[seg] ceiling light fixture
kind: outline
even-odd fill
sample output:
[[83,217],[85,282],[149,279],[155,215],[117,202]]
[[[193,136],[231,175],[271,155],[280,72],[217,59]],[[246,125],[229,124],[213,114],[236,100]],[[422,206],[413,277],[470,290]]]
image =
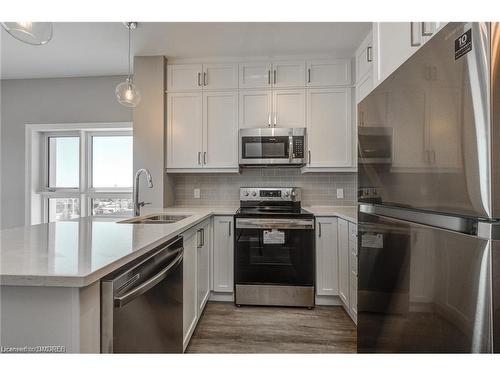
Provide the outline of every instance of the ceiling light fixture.
[[137,22],[125,22],[124,24],[128,31],[128,76],[125,82],[118,84],[115,90],[116,97],[119,103],[127,107],[136,107],[139,103],[141,99],[141,95],[138,89],[133,83],[132,75],[131,70],[131,30],[137,29]]
[[11,36],[20,41],[32,45],[43,45],[48,43],[52,39],[53,33],[53,27],[52,23],[48,22],[2,22],[1,25]]

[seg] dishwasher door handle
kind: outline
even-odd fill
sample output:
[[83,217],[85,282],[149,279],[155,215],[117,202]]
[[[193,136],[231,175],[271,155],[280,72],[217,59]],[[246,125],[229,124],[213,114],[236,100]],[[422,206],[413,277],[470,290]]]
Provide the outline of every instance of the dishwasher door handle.
[[145,293],[163,280],[179,265],[183,258],[183,250],[181,250],[179,254],[168,266],[154,276],[130,291],[123,295],[119,297],[114,297],[114,307],[122,307],[137,297]]

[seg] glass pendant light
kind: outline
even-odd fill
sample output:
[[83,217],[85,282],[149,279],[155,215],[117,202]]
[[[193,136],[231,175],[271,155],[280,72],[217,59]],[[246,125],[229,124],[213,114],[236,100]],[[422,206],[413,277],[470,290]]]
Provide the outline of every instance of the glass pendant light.
[[52,39],[53,33],[53,27],[52,23],[48,22],[2,22],[1,24],[4,29],[12,36],[22,42],[32,45],[43,45],[48,43]]
[[128,76],[125,82],[118,84],[115,90],[116,97],[119,103],[127,107],[136,107],[139,103],[141,99],[141,95],[139,90],[137,88],[133,83],[131,72],[131,31],[137,27],[137,22],[126,22],[124,26],[128,28]]

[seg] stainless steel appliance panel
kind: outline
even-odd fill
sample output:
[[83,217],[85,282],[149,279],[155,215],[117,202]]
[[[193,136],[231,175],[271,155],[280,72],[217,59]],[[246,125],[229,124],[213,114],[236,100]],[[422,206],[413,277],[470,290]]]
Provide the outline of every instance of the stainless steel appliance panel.
[[182,261],[183,257],[182,238],[178,238],[169,243],[159,247],[152,255],[112,274],[101,282],[101,352],[106,353],[183,353],[183,282]]
[[300,166],[305,164],[306,132],[306,128],[251,128],[247,129],[240,129],[239,134],[239,164],[243,166],[260,166],[271,165],[294,166]]
[[490,23],[491,57],[490,67],[491,103],[492,145],[492,179],[494,188],[493,191],[493,217],[500,218],[500,23]]
[[[362,135],[369,132],[366,128],[385,128],[392,137],[391,161],[379,163],[368,155],[360,155],[358,166],[358,186],[361,191],[367,191],[382,204],[476,217],[491,218],[500,215],[499,209],[492,210],[492,188],[490,151],[494,151],[494,161],[500,161],[500,146],[491,150],[492,136],[490,121],[490,44],[495,54],[492,77],[496,77],[498,70],[498,28],[494,26],[494,41],[490,38],[489,23],[450,23],[434,36],[358,105],[359,132],[359,150],[370,150],[370,144],[365,144],[370,138]],[[455,42],[470,30],[472,50],[462,56],[455,59]],[[492,128],[498,133],[499,124],[495,123]],[[498,111],[495,105],[493,114],[498,118]],[[500,192],[500,183],[495,185]],[[499,85],[495,79],[494,88]],[[495,207],[500,207],[499,199]],[[366,195],[362,192],[360,200]]]
[[465,234],[371,214],[359,212],[358,289],[358,352],[365,353],[387,352],[392,353],[490,353],[493,349],[492,305],[491,264],[491,249],[496,247],[498,242],[484,239]]

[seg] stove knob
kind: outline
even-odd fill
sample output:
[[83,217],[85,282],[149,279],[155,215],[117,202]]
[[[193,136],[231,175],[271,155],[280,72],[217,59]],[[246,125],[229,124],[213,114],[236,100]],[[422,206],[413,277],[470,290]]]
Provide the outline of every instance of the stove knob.
[[248,191],[244,191],[244,196],[249,196],[249,192]]
[[257,194],[254,190],[252,193],[252,197],[253,195],[255,197]]
[[290,195],[290,194],[287,190],[284,195],[287,199]]

